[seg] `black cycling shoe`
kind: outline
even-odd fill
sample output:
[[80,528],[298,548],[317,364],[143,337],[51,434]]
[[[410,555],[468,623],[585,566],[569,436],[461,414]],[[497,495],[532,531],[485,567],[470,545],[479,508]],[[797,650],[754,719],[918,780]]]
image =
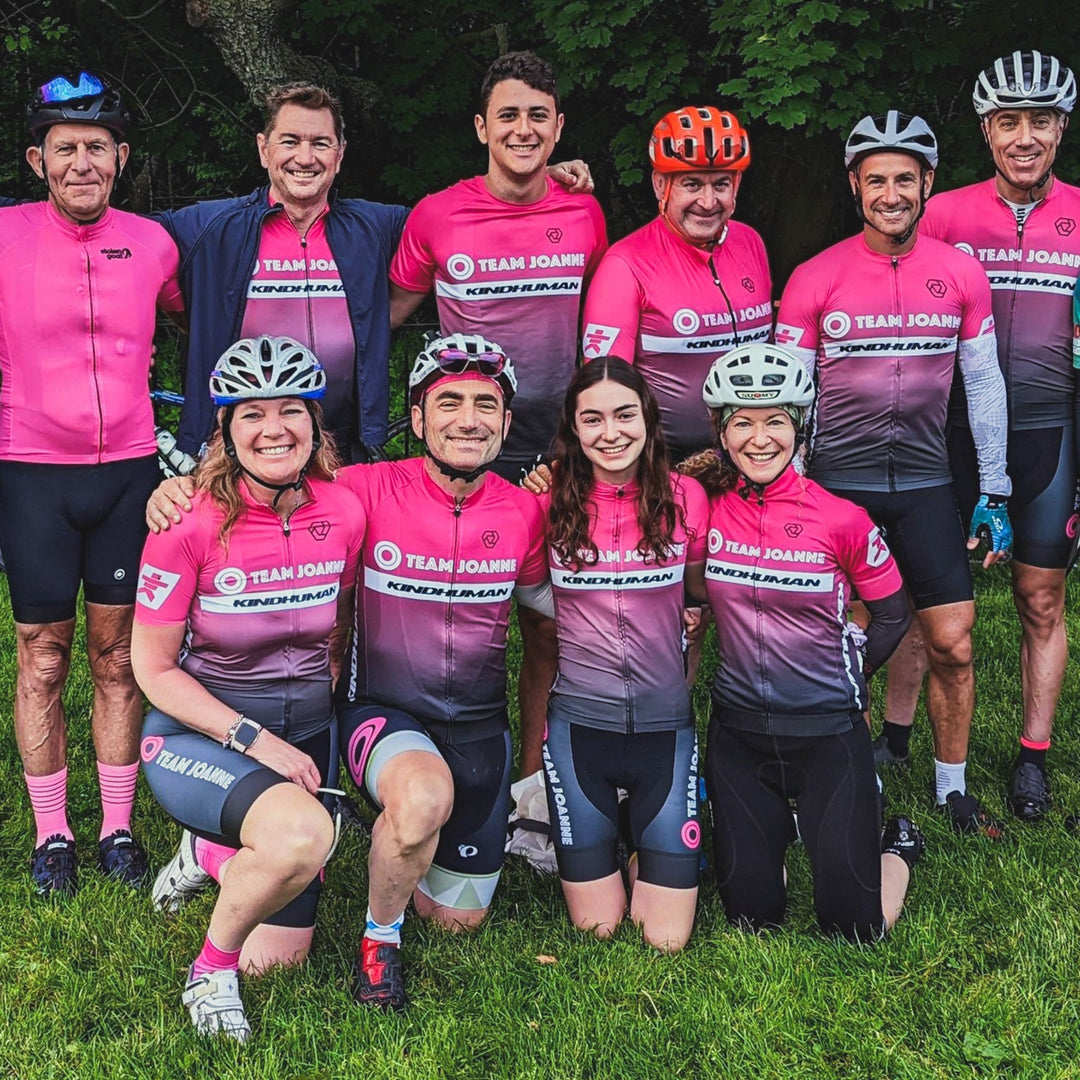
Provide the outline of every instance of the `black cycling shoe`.
[[911,820],[902,816],[893,816],[886,821],[881,838],[881,854],[891,853],[903,859],[909,869],[913,869],[925,851],[925,839]]
[[945,805],[939,808],[948,814],[954,829],[961,834],[982,835],[995,840],[1002,839],[1005,834],[1003,825],[984,811],[975,797],[969,794],[963,794],[957,791],[947,793]]
[[872,742],[875,768],[879,770],[883,768],[904,768],[910,763],[910,752],[899,755],[895,754],[888,744],[887,737],[883,734]]
[[403,966],[399,946],[374,940],[365,936],[361,941],[360,952],[354,964],[353,998],[359,1003],[388,1011],[403,1012],[407,1005],[403,975]]
[[1036,822],[1042,819],[1050,809],[1051,799],[1048,780],[1044,772],[1031,762],[1019,762],[1014,769],[1010,789],[1009,800],[1013,813],[1018,819],[1028,822]]
[[55,833],[33,851],[31,858],[31,871],[38,895],[47,897],[53,895],[72,896],[78,889],[76,846],[74,840]]
[[145,885],[149,870],[147,857],[141,845],[134,839],[128,830],[119,829],[99,842],[99,868],[106,877],[124,883],[137,890]]

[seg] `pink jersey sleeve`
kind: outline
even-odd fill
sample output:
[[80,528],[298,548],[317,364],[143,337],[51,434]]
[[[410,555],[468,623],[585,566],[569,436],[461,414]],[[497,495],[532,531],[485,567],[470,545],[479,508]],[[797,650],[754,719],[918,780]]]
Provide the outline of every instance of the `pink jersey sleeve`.
[[780,345],[816,352],[820,344],[820,321],[823,309],[823,298],[815,283],[815,275],[810,263],[803,263],[792,273],[781,297],[774,336],[775,342]]
[[158,225],[160,244],[159,258],[161,262],[163,282],[157,298],[157,306],[164,312],[171,314],[182,312],[185,306],[179,279],[179,252],[173,240],[162,227]]
[[837,528],[835,539],[837,561],[850,579],[860,598],[872,601],[890,596],[903,587],[902,579],[894,559],[879,528],[871,520],[865,510],[842,500],[846,515],[838,515],[834,518]]
[[995,332],[990,285],[985,271],[974,257],[961,261],[961,275],[965,284],[964,293],[967,302],[963,311],[958,337],[961,342],[984,337],[992,337]]
[[644,301],[641,283],[628,265],[618,254],[609,253],[601,259],[589,285],[584,304],[582,350],[586,361],[611,354],[633,363],[636,355],[640,316]]
[[707,495],[699,482],[691,478],[673,474],[673,483],[684,508],[687,543],[686,562],[690,564],[704,562],[707,552],[707,539],[709,508]]
[[431,220],[431,196],[421,200],[409,214],[397,249],[392,260],[389,273],[391,281],[401,288],[412,292],[427,293],[433,287],[436,269],[435,258],[426,240],[438,223]]
[[522,515],[525,521],[530,541],[528,550],[515,584],[519,586],[529,587],[542,583],[548,576],[548,564],[546,552],[546,534],[547,504],[527,492],[521,491],[527,498],[521,500]]
[[146,625],[174,625],[186,623],[198,588],[200,569],[206,552],[198,550],[208,531],[200,525],[199,516],[209,512],[205,504],[197,504],[194,510],[164,532],[148,534],[143,550],[134,616],[136,621]]

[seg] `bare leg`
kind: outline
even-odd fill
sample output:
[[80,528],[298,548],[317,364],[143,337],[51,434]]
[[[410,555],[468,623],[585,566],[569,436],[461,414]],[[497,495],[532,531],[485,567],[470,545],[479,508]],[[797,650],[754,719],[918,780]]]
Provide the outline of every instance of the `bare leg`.
[[1065,571],[1039,568],[1016,562],[1012,567],[1014,600],[1022,628],[1020,659],[1024,711],[1023,734],[1030,741],[1043,742],[1050,740],[1054,718],[1067,663],[1068,651],[1064,619],[1065,593]]
[[960,763],[966,761],[974,702],[974,676],[972,662],[971,632],[974,621],[974,602],[966,601],[924,609],[918,613],[926,644],[930,667],[927,707],[934,730],[935,754],[938,760],[947,763]]
[[86,609],[87,651],[94,688],[92,723],[97,760],[109,765],[129,765],[138,760],[138,747],[143,715],[142,696],[132,672],[130,657],[131,632],[134,609],[132,605],[103,605],[88,603]]
[[635,923],[641,926],[647,943],[665,953],[679,952],[687,943],[693,926],[698,888],[680,889],[661,886],[639,880],[634,885],[631,902],[631,917]]
[[627,898],[621,873],[617,871],[607,877],[587,882],[569,882],[564,879],[561,883],[571,921],[577,929],[594,933],[598,938],[608,938],[613,934],[621,922],[627,908]]
[[42,624],[16,623],[17,653],[17,679],[14,706],[14,726],[16,739],[25,772],[32,776],[46,776],[61,770],[66,762],[66,726],[61,697],[69,669],[75,619]]
[[900,726],[912,726],[924,678],[929,668],[929,664],[920,623],[916,618],[887,664],[887,690],[885,706],[885,720]]
[[894,853],[886,853],[881,855],[881,903],[886,929],[890,929],[896,922],[902,910],[910,879],[910,870],[904,859]]

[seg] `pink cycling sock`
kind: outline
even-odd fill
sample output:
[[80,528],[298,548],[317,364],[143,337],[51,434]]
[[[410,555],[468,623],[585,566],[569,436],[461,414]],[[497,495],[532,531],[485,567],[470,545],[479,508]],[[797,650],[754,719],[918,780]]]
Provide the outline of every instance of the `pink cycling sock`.
[[65,767],[59,771],[45,776],[33,776],[24,774],[34,816],[37,833],[35,847],[39,847],[51,836],[59,834],[69,839],[74,839],[66,814],[66,785],[68,771]]
[[195,843],[195,849],[196,859],[201,869],[207,872],[220,885],[222,865],[235,855],[238,849],[211,842],[197,836]]
[[103,813],[103,818],[99,840],[111,835],[118,830],[131,832],[131,818],[139,765],[137,761],[129,765],[110,765],[97,761],[97,768]]
[[195,977],[215,971],[238,971],[241,948],[233,951],[220,949],[211,939],[208,932],[201,951],[192,966],[192,976]]

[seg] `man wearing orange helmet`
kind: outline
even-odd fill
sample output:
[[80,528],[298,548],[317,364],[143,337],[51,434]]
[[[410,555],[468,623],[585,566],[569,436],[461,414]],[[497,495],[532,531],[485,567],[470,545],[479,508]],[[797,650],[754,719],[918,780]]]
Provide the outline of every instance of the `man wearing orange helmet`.
[[649,146],[653,189],[659,203],[659,217],[609,248],[590,285],[584,308],[583,353],[587,360],[606,355],[624,356],[640,367],[659,403],[664,430],[675,460],[711,445],[712,437],[708,414],[701,399],[701,387],[713,361],[737,345],[769,339],[772,324],[771,281],[765,249],[760,236],[750,227],[731,220],[742,176],[750,161],[749,137],[734,114],[715,107],[685,107],[666,114],[654,127]]

